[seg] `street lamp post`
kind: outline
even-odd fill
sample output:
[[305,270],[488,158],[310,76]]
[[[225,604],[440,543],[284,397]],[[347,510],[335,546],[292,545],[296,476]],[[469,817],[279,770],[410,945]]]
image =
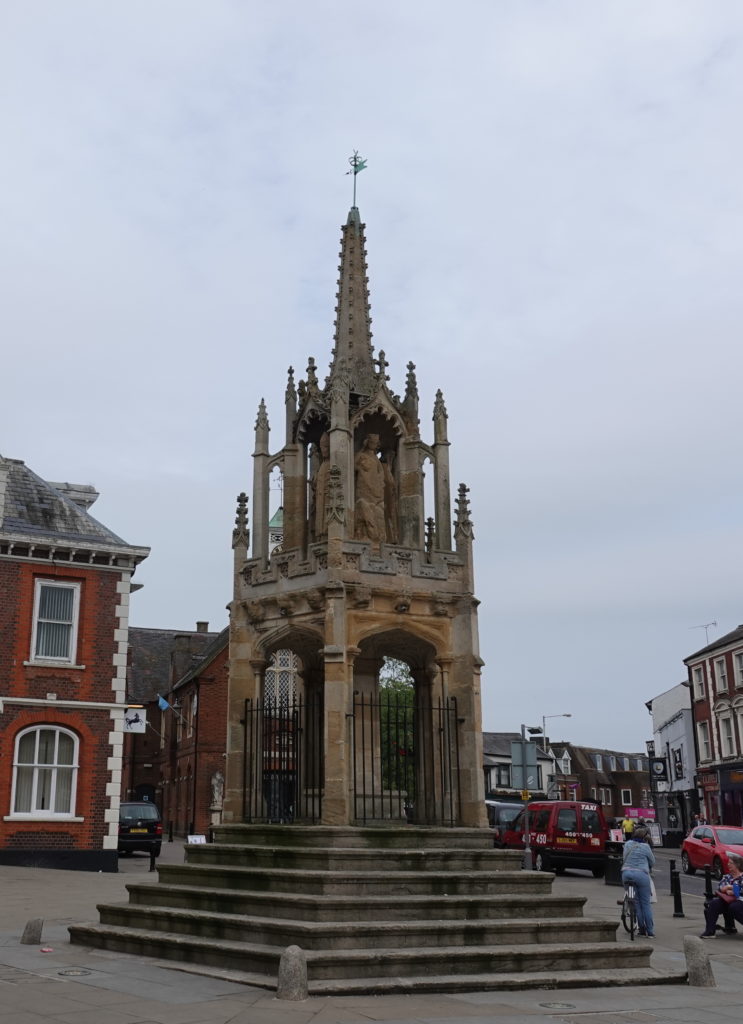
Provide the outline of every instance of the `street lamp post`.
[[[542,740],[545,745],[543,748],[546,754],[546,744],[545,742],[547,737],[546,728],[546,722],[548,719],[562,717],[572,717],[572,713],[564,713],[560,714],[546,716],[542,716]],[[553,780],[556,774],[556,763],[553,758]],[[546,791],[549,798],[549,786]]]
[[528,807],[528,790],[533,779],[527,774],[530,767],[534,769],[534,779],[536,779],[537,764],[536,759],[536,744],[527,738],[527,732],[532,736],[540,733],[540,728],[522,724],[520,739],[512,743],[512,774],[518,779],[526,805],[524,819],[524,853],[522,867],[526,870],[531,870],[530,817]]
[[546,716],[542,716],[542,735],[544,739],[547,735],[546,730],[546,722],[548,719],[562,717],[572,717],[572,713],[563,713],[561,714],[552,715]]

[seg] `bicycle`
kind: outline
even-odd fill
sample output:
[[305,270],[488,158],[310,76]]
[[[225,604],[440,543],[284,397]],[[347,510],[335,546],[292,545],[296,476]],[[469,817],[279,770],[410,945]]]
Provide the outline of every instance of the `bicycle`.
[[638,929],[637,924],[635,897],[635,886],[628,882],[625,886],[625,894],[623,900],[616,901],[621,907],[621,917],[622,925],[629,934],[632,942]]

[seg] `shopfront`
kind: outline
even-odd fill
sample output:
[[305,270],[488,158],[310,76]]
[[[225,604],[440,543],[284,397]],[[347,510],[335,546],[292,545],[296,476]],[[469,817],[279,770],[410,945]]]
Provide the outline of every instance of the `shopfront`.
[[743,765],[720,770],[720,795],[722,824],[733,826],[743,826]]

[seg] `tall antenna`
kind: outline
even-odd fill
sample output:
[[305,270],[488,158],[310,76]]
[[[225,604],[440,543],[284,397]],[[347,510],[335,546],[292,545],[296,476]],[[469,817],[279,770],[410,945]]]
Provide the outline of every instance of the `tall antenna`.
[[707,645],[709,642],[709,635],[708,635],[710,627],[717,627],[718,624],[716,620],[714,620],[708,623],[690,627],[688,628],[693,629],[705,629],[706,643]]
[[348,159],[352,169],[345,174],[353,174],[353,207],[356,208],[356,177],[359,172],[366,168],[367,164],[367,161],[359,156],[358,151],[354,150],[353,156]]

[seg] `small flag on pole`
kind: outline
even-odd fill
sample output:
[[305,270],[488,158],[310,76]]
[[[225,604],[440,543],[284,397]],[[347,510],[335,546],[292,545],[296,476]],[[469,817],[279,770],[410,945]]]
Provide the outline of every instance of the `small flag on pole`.
[[161,711],[164,711],[170,708],[170,706],[168,702],[158,694],[158,706]]

